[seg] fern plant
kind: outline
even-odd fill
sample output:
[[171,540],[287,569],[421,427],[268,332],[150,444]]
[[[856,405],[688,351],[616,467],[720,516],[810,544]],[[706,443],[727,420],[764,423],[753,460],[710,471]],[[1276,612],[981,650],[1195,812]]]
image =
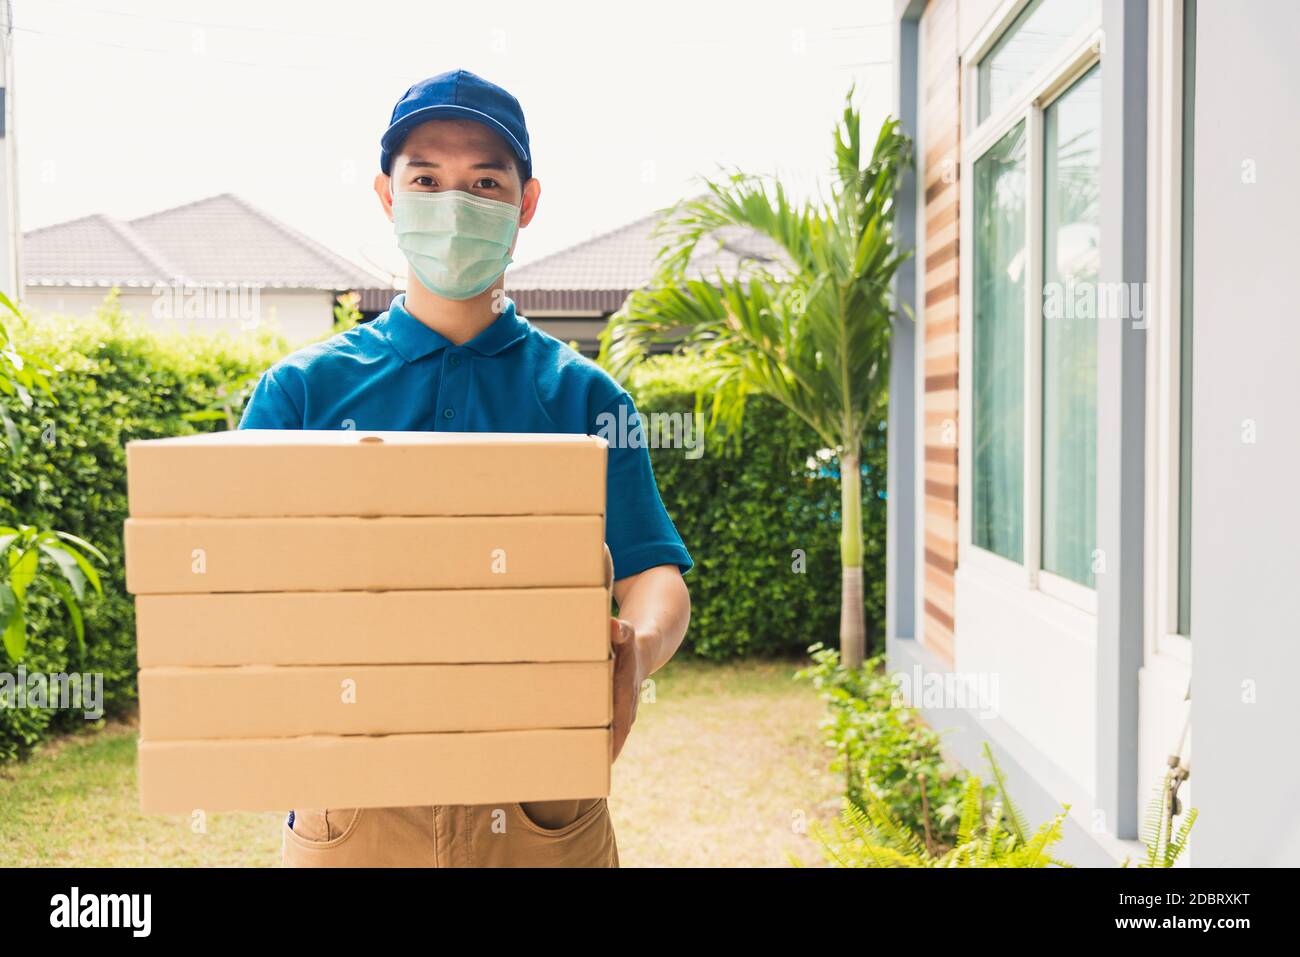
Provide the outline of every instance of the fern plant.
[[[1178,803],[1171,786],[1174,778],[1175,770],[1169,769],[1148,806],[1141,836],[1142,842],[1146,848],[1146,854],[1136,866],[1140,868],[1172,868],[1186,849],[1191,830],[1198,816],[1197,808],[1190,808],[1175,833],[1174,821],[1179,811]],[[1121,866],[1128,867],[1130,862],[1127,858]]]
[[932,851],[921,837],[901,822],[884,801],[867,791],[864,807],[847,802],[832,836],[813,828],[827,859],[835,867],[953,868],[1035,868],[1071,865],[1053,856],[1052,848],[1062,840],[1069,806],[1031,833],[1026,818],[1007,793],[1004,776],[986,743],[984,750],[994,778],[996,795],[991,802],[979,777],[971,775],[964,780],[955,846],[942,852]]

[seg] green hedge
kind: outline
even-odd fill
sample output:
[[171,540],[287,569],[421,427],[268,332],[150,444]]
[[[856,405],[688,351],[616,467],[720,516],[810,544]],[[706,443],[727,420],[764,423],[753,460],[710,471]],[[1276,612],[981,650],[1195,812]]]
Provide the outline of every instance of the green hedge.
[[[0,458],[4,474],[0,492],[0,525],[19,521],[71,532],[94,542],[105,552],[111,566],[103,577],[105,597],[86,601],[87,660],[80,662],[64,612],[45,603],[36,608],[25,665],[28,672],[75,671],[104,673],[106,714],[119,713],[135,700],[135,650],[132,599],[125,592],[122,565],[122,526],[127,514],[124,444],[131,439],[186,434],[197,430],[181,415],[210,406],[222,384],[263,369],[285,352],[284,344],[269,334],[239,336],[155,334],[125,317],[111,298],[94,318],[32,321],[10,327],[22,349],[45,359],[60,370],[52,381],[56,402],[39,397],[32,412],[14,417],[23,430],[24,446],[18,455]],[[85,725],[81,712],[0,709],[0,762],[19,755],[49,733]],[[14,672],[16,667],[0,650],[0,670]]]
[[[62,609],[37,601],[25,666],[29,672],[87,671],[104,673],[106,714],[120,713],[135,702],[134,611],[122,575],[122,524],[127,514],[124,445],[130,439],[186,434],[197,430],[182,415],[212,406],[220,387],[266,368],[285,352],[285,344],[274,336],[170,335],[151,333],[122,315],[112,299],[93,319],[26,322],[12,329],[22,348],[56,365],[55,403],[41,398],[30,414],[18,417],[26,435],[22,453],[1,459],[0,525],[20,521],[72,532],[97,544],[109,558],[104,598],[87,600],[87,660],[79,661]],[[799,653],[814,641],[835,642],[839,615],[838,492],[833,473],[807,465],[820,444],[806,427],[771,402],[755,400],[748,411],[741,453],[727,456],[707,441],[702,459],[688,460],[680,449],[651,450],[663,498],[697,564],[689,579],[694,610],[686,649],[706,658]],[[874,433],[864,454],[864,509],[868,628],[878,644],[884,609],[884,431]],[[662,357],[644,364],[629,384],[643,413],[692,410],[699,373],[688,359]],[[79,713],[0,709],[0,764],[23,753],[49,733],[85,726]],[[792,572],[794,549],[806,553],[805,574]],[[0,671],[15,671],[0,648]]]
[[[696,564],[688,578],[693,606],[686,648],[698,656],[718,659],[744,655],[802,654],[815,640],[837,646],[840,607],[839,518],[840,498],[834,462],[808,465],[823,444],[807,425],[771,400],[759,398],[748,401],[739,453],[725,453],[707,433],[703,457],[691,460],[679,449],[651,449],[654,471],[666,506]],[[868,640],[883,649],[886,445],[883,425],[870,434],[863,452],[864,579]],[[653,357],[636,370],[627,384],[643,416],[656,412],[691,411],[701,379],[699,367],[685,357]],[[807,557],[804,574],[793,572],[797,548]]]

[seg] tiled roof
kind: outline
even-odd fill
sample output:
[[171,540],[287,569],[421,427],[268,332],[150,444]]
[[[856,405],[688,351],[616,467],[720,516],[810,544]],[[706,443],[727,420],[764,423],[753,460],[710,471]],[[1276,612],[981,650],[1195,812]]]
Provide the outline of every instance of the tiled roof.
[[[654,275],[656,256],[666,240],[651,234],[661,215],[657,212],[506,273],[506,292],[519,303],[522,310],[594,311],[611,312],[619,308],[629,292],[646,284]],[[696,276],[714,276],[719,269],[725,278],[733,278],[746,261],[756,260],[778,270],[786,258],[780,247],[765,235],[730,226],[701,241],[691,262],[690,273]]]
[[23,257],[24,284],[31,286],[151,286],[157,283],[249,283],[271,288],[297,288],[339,290],[388,286],[389,282],[346,260],[233,195],[223,194],[129,221],[96,215],[35,230],[24,234]]

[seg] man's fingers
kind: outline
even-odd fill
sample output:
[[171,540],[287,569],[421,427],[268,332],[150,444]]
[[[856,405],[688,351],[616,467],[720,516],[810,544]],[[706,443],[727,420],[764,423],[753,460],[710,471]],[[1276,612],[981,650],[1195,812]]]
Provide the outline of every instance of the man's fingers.
[[611,763],[617,760],[622,751],[628,737],[628,730],[614,732],[611,742]]
[[611,643],[616,648],[620,646],[628,644],[634,640],[635,634],[633,627],[630,623],[617,618],[611,618]]
[[629,622],[611,617],[610,628],[611,645],[615,656],[614,679],[614,718],[612,730],[612,760],[617,759],[623,748],[635,718],[639,689],[633,686],[636,667],[635,629]]

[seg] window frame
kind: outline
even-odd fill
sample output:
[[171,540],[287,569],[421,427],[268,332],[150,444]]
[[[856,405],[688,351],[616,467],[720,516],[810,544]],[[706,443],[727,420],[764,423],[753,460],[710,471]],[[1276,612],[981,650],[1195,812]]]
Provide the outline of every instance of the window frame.
[[960,208],[971,212],[960,216],[960,368],[970,369],[973,358],[973,172],[976,161],[1022,120],[1026,131],[1026,261],[1024,320],[1023,565],[974,545],[971,523],[973,408],[973,376],[959,375],[958,562],[1018,590],[1039,593],[1095,617],[1097,610],[1096,590],[1042,569],[1042,560],[1042,281],[1044,169],[1044,111],[1103,59],[1104,47],[1100,14],[1084,23],[1032,76],[1017,93],[981,123],[978,118],[978,67],[982,60],[1032,0],[1005,0],[961,55],[961,135]]
[[1192,640],[1178,631],[1181,487],[1182,271],[1183,184],[1184,4],[1181,0],[1166,0],[1151,6],[1149,30],[1148,123],[1151,135],[1148,153],[1148,254],[1150,291],[1147,315],[1147,409],[1145,569],[1145,664],[1172,664],[1185,671],[1191,664]]

